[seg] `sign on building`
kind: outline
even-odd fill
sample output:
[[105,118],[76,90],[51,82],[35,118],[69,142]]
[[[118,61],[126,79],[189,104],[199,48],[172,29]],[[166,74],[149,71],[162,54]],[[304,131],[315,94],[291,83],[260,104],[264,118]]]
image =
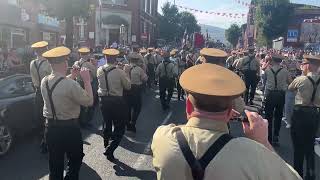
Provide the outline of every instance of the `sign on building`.
[[287,33],[287,42],[298,42],[298,30],[296,29],[289,29]]

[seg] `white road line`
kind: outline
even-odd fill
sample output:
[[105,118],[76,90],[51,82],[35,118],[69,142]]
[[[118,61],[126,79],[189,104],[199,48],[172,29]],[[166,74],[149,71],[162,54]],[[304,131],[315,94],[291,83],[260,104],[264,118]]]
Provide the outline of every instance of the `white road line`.
[[[134,169],[139,169],[146,161],[148,157],[148,155],[145,155],[150,151],[152,140],[153,139],[151,139],[145,148],[143,152],[143,154],[141,154],[138,158],[136,162],[133,166]],[[171,110],[161,124],[162,125],[164,125],[168,123],[173,112]]]

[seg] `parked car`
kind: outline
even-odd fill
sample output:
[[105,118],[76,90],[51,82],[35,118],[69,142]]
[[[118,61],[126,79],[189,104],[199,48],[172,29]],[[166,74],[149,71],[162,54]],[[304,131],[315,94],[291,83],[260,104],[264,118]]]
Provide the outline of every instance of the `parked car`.
[[34,107],[35,91],[33,87],[32,81],[30,76],[25,74],[16,74],[0,79],[0,156],[2,156],[9,152],[12,147],[14,141],[17,136],[22,135],[29,132],[33,129],[39,125],[34,121]]

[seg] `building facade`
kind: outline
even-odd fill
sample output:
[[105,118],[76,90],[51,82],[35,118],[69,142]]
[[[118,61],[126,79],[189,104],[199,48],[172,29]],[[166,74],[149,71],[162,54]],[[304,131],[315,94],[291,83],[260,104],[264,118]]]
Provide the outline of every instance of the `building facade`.
[[90,6],[90,17],[85,20],[78,17],[75,21],[75,38],[79,45],[85,45],[92,48],[99,45],[102,46],[109,46],[114,43],[124,45],[128,45],[135,43],[146,46],[154,44],[156,38],[157,18],[158,0],[92,0]]
[[5,0],[0,2],[0,44],[1,48],[5,48],[9,49],[14,48],[23,48],[30,45],[34,42],[44,40],[48,41],[50,46],[55,46],[59,43],[60,31],[61,31],[60,22],[56,18],[50,17],[46,15],[46,7],[38,2],[34,0]]

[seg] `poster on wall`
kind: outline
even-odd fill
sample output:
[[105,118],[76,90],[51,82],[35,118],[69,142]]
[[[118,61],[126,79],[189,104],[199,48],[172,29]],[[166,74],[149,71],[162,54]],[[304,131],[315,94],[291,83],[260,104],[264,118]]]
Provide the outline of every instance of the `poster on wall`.
[[301,27],[301,31],[300,42],[305,43],[319,43],[320,41],[320,20],[316,21],[317,20],[312,20],[308,21],[306,20],[302,23]]

